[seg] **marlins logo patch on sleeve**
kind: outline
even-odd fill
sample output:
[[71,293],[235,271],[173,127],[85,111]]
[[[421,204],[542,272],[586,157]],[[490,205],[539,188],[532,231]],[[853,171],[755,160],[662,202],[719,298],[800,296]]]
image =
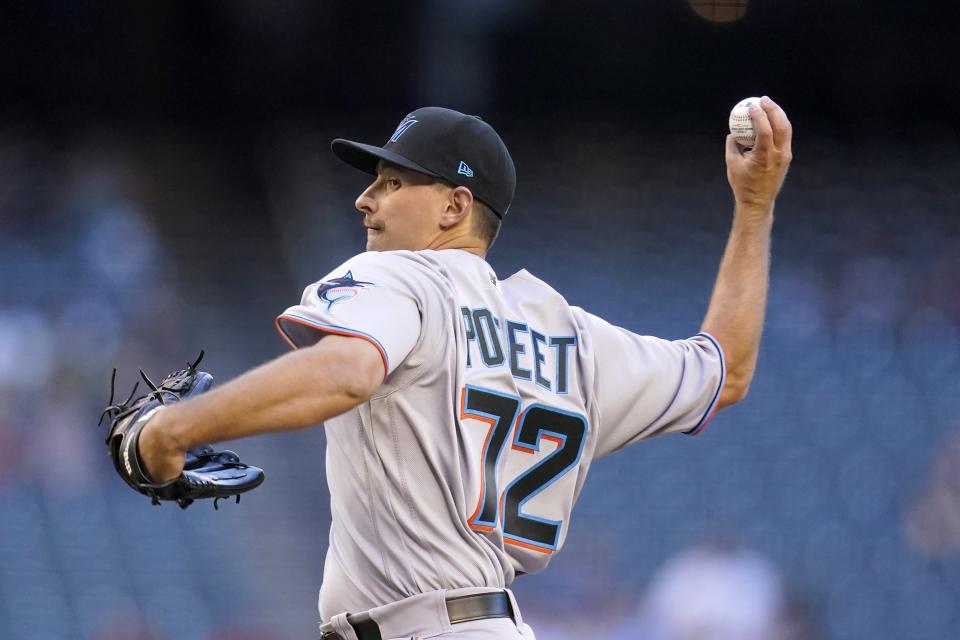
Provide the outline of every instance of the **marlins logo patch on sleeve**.
[[344,276],[320,282],[317,291],[317,295],[322,301],[326,303],[326,310],[330,310],[333,305],[356,297],[359,293],[361,289],[372,286],[376,286],[374,283],[355,280],[351,271],[347,271]]

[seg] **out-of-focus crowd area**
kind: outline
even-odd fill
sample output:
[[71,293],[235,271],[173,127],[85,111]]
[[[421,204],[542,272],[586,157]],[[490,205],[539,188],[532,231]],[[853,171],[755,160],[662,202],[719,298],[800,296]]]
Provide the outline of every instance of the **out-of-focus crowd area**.
[[[0,128],[0,635],[13,640],[281,640],[313,637],[328,523],[323,428],[233,443],[245,458],[267,469],[268,482],[237,505],[156,508],[124,486],[111,467],[96,420],[107,401],[111,368],[118,367],[118,395],[130,389],[138,367],[160,376],[206,349],[205,367],[221,382],[284,351],[271,321],[311,283],[363,248],[363,231],[351,205],[366,179],[332,159],[326,146],[336,134],[379,140],[403,113],[384,121],[345,120],[325,126],[293,122],[266,128],[258,141],[235,154],[227,132],[192,129],[85,129],[59,139],[34,128]],[[643,640],[953,638],[960,629],[960,257],[959,153],[935,136],[844,144],[798,130],[793,167],[778,205],[767,326],[756,379],[745,402],[718,415],[704,435],[650,441],[595,464],[574,514],[567,545],[543,575],[521,577],[514,585],[523,613],[542,640],[606,637]],[[521,186],[489,261],[503,278],[524,266],[576,304],[639,333],[679,339],[697,332],[732,216],[720,136],[630,133],[615,122],[535,122],[494,122],[514,152]]]

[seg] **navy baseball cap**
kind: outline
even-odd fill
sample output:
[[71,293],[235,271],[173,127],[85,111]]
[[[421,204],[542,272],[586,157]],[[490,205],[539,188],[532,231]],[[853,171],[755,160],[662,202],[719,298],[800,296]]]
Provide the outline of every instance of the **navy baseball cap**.
[[516,182],[514,163],[503,141],[493,128],[479,117],[440,107],[425,107],[413,111],[401,121],[387,142],[381,147],[338,138],[331,143],[332,152],[345,163],[375,176],[378,161],[382,160],[436,178],[441,178],[455,185],[468,187],[476,198],[486,204],[502,219],[508,209],[513,198]]

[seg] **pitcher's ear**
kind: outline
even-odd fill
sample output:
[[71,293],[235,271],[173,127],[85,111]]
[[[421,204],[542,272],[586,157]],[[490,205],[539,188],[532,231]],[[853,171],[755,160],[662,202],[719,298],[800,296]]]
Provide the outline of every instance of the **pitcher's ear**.
[[473,195],[469,188],[462,186],[456,186],[449,193],[447,199],[446,207],[441,220],[441,227],[447,228],[456,224],[463,220],[470,210],[474,201]]

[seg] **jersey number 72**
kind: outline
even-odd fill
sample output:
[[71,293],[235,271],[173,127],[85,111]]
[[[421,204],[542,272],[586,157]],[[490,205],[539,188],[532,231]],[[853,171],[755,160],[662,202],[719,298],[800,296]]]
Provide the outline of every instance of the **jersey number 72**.
[[[552,484],[578,464],[588,428],[583,416],[536,403],[530,405],[520,412],[521,401],[519,397],[466,384],[461,395],[461,420],[472,418],[487,423],[488,429],[483,448],[483,469],[479,502],[468,520],[470,527],[480,531],[493,531],[498,525],[502,527],[505,542],[549,554],[556,549],[562,522],[543,518],[522,511],[525,502]],[[508,483],[502,494],[498,494],[497,471],[500,459],[514,424],[514,434],[511,446],[513,450],[529,454],[538,453],[542,439],[554,442],[558,447],[538,463]]]

